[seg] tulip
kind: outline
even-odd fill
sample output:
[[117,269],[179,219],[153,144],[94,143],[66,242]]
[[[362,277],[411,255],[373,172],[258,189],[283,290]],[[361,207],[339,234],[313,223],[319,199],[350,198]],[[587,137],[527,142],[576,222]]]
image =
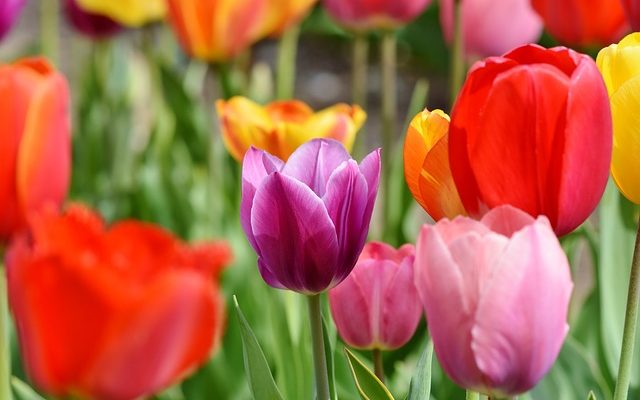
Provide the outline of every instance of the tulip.
[[301,21],[318,0],[268,0],[269,4],[266,18],[264,22],[264,31],[266,35],[273,36],[278,36],[285,32],[287,29]]
[[431,112],[425,110],[414,117],[408,129],[404,147],[404,163],[405,179],[414,198],[435,221],[444,217],[451,218],[465,213],[453,179],[449,165],[448,135],[450,122],[449,116],[441,110],[435,110]]
[[69,182],[71,155],[69,97],[69,90],[65,78],[59,73],[43,58],[22,59],[11,65],[0,65],[0,121],[4,122],[0,134],[2,141],[0,148],[0,245],[5,242],[14,234],[25,227],[27,214],[42,208],[48,204],[59,205],[65,198]]
[[611,44],[619,39],[627,29],[624,11],[619,0],[531,0],[532,6],[541,16],[548,31],[555,39],[564,44],[572,46],[599,46]]
[[190,56],[211,62],[221,62],[234,57],[258,40],[264,35],[264,23],[268,17],[267,12],[268,0],[168,0],[169,20],[184,49]]
[[65,0],[65,5],[64,9],[67,19],[76,30],[81,33],[95,39],[101,39],[109,37],[120,31],[122,27],[116,22],[110,18],[103,15],[87,12],[78,6],[77,1],[79,0]]
[[415,250],[413,245],[405,245],[396,250],[387,244],[378,242],[369,242],[364,248],[353,271],[342,283],[329,291],[329,301],[332,315],[339,333],[343,340],[353,347],[364,349],[394,350],[403,346],[411,339],[419,323],[422,311],[418,294],[413,282],[413,269]]
[[415,283],[426,312],[427,321],[438,359],[447,375],[460,386],[489,394],[494,398],[513,396],[531,389],[548,371],[557,357],[568,330],[567,315],[572,285],[568,261],[546,217],[542,216],[535,220],[525,213],[510,206],[502,206],[490,211],[480,222],[461,216],[453,220],[443,219],[435,225],[423,225],[416,247]]
[[80,8],[87,12],[100,15],[106,16],[123,25],[131,27],[139,27],[148,23],[163,19],[166,13],[166,0],[76,0]]
[[614,139],[611,172],[614,180],[622,193],[632,202],[640,205],[640,127],[638,123],[638,110],[640,106],[640,33],[633,33],[624,38],[619,44],[614,44],[600,51],[597,58],[597,64],[604,78],[610,98],[613,119]]
[[[517,46],[537,41],[543,31],[542,21],[531,7],[529,0],[502,0],[498,1],[486,0],[463,0],[461,4],[464,50],[468,58],[476,58],[501,55]],[[443,0],[440,4],[440,20],[444,35],[447,41],[452,42],[454,27],[454,0]]]
[[100,400],[131,400],[150,395],[174,384],[207,360],[220,341],[224,319],[223,300],[215,282],[223,266],[229,262],[230,251],[226,244],[214,243],[187,246],[159,227],[135,221],[125,221],[106,228],[94,212],[79,206],[73,206],[64,214],[45,212],[31,218],[31,234],[18,236],[7,253],[9,302],[15,319],[21,352],[29,376],[39,388],[58,397],[70,396]]
[[637,0],[621,0],[626,13],[628,21],[634,31],[640,30],[640,2]]
[[307,105],[299,101],[277,101],[263,107],[244,97],[235,97],[227,101],[220,100],[215,103],[226,148],[235,159],[240,161],[251,146],[264,150],[283,160],[287,160],[299,146],[313,138],[328,138],[340,141],[347,150],[351,151],[357,132],[365,122],[366,114],[360,107],[338,104],[316,113]]
[[5,0],[0,3],[0,39],[2,39],[12,27],[17,20],[20,14],[26,3],[26,0]]
[[273,287],[292,290],[308,295],[314,295],[336,286],[346,278],[353,268],[365,243],[378,187],[380,174],[380,150],[372,152],[358,165],[338,141],[324,139],[314,139],[299,147],[291,156],[286,163],[266,152],[252,147],[246,154],[243,161],[242,182],[241,223],[248,240],[258,256],[258,268],[265,282]]
[[388,29],[393,29],[408,23],[417,17],[424,11],[431,2],[431,0],[324,0],[324,5],[329,14],[341,24],[355,30]]
[[590,57],[562,47],[546,49],[536,45],[525,45],[503,56],[480,61],[473,66],[454,106],[449,136],[449,152],[452,174],[465,210],[472,216],[479,217],[488,210],[502,204],[510,204],[534,216],[547,215],[558,236],[566,234],[581,224],[596,207],[604,191],[608,177],[612,144],[612,123],[606,88],[595,64]]

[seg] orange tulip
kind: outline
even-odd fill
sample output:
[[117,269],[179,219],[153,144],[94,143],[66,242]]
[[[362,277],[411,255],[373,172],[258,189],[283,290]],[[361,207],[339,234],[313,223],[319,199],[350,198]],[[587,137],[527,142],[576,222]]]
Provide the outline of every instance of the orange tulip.
[[23,59],[12,65],[0,65],[0,122],[2,120],[0,154],[0,244],[7,241],[15,233],[25,227],[27,214],[49,203],[59,205],[64,199],[68,190],[71,157],[69,99],[69,90],[65,78],[59,73],[43,58]]
[[278,36],[289,28],[302,20],[317,1],[318,0],[269,0],[268,13],[266,20],[264,33],[269,36]]
[[264,107],[244,97],[235,97],[227,101],[220,100],[215,103],[222,130],[223,139],[228,151],[239,162],[251,146],[264,150],[285,161],[302,144],[314,138],[328,138],[340,141],[349,152],[352,148],[356,134],[366,120],[366,113],[357,105],[338,104],[315,113],[308,105],[299,101],[276,101]]
[[149,224],[133,221],[122,222],[105,229],[102,221],[93,211],[74,205],[64,214],[45,212],[30,217],[31,234],[17,235],[7,253],[7,272],[10,305],[15,319],[19,342],[26,369],[33,382],[44,391],[60,397],[70,396],[98,400],[131,400],[150,395],[175,383],[208,359],[220,341],[224,319],[223,301],[216,282],[222,267],[230,261],[231,253],[226,244],[216,243],[187,246],[162,229]]
[[267,0],[168,0],[169,20],[185,51],[193,57],[212,62],[224,61],[237,55],[263,36],[265,28],[263,24],[267,16]]
[[412,195],[431,217],[436,221],[444,217],[453,218],[458,215],[465,215],[466,213],[453,180],[449,163],[448,136],[450,121],[449,115],[440,110],[430,112],[426,110],[415,116],[408,129],[404,147],[404,158],[405,178]]

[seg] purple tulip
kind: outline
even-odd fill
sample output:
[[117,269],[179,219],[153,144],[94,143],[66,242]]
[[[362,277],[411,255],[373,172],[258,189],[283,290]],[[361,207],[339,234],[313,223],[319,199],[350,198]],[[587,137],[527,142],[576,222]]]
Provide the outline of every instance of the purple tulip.
[[67,19],[74,28],[77,31],[94,39],[103,39],[111,36],[119,32],[123,28],[118,23],[106,16],[85,11],[77,4],[77,0],[65,0],[65,5],[64,9]]
[[20,14],[26,3],[26,0],[0,0],[0,39],[2,39],[5,35],[11,28],[17,20]]
[[266,152],[252,148],[246,153],[243,161],[242,184],[241,224],[251,245],[257,253],[259,270],[266,283],[277,288],[288,289],[308,295],[316,294],[336,286],[347,277],[353,268],[365,243],[380,179],[380,150],[372,152],[358,165],[338,141],[323,139],[316,139],[303,144],[290,157],[286,163]]

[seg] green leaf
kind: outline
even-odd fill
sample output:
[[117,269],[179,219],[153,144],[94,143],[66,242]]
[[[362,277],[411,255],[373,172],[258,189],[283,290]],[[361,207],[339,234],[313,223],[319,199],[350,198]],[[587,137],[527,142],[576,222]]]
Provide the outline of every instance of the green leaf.
[[46,400],[37,393],[31,387],[21,380],[14,376],[11,380],[11,383],[14,391],[17,396],[18,400]]
[[240,323],[241,333],[243,344],[243,354],[245,370],[249,378],[249,385],[255,400],[282,400],[282,397],[276,385],[268,365],[267,361],[255,336],[241,310],[238,303],[237,298],[233,296],[237,316]]
[[414,374],[411,379],[408,400],[429,400],[431,391],[431,371],[433,352],[433,344],[432,340],[429,340],[426,345],[418,362]]
[[381,381],[366,367],[364,363],[357,358],[352,352],[345,348],[345,352],[347,357],[356,386],[362,399],[363,400],[394,400],[393,396]]
[[593,391],[590,391],[588,395],[587,400],[597,400],[595,395]]
[[327,325],[325,318],[322,318],[323,337],[325,353],[326,358],[328,375],[330,396],[331,400],[338,400],[336,387],[335,380],[335,366],[333,352],[334,354],[334,348]]

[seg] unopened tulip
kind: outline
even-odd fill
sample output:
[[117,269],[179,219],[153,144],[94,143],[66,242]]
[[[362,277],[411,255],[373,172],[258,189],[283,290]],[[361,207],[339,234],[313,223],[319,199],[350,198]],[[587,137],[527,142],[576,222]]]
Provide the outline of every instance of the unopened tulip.
[[318,0],[268,0],[268,7],[267,16],[263,22],[264,26],[264,33],[269,36],[279,36],[292,26],[300,22],[308,13]]
[[264,36],[264,24],[268,16],[268,0],[167,0],[169,15],[169,20],[186,53],[193,57],[211,62],[218,62],[227,60],[234,57]]
[[[537,41],[543,30],[542,20],[532,8],[529,0],[463,0],[461,4],[464,50],[469,58],[476,58],[501,55],[517,46]],[[454,0],[441,0],[440,5],[440,19],[445,38],[452,42],[454,27]]]
[[590,57],[562,47],[546,49],[536,45],[524,45],[501,57],[489,58],[474,65],[470,72],[454,107],[449,134],[449,152],[452,174],[465,209],[470,215],[478,217],[490,209],[503,204],[509,204],[523,210],[533,216],[544,215],[548,217],[557,234],[562,235],[572,231],[588,217],[599,202],[607,182],[612,149],[612,128],[611,115],[606,88],[594,61]]
[[12,27],[14,25],[26,3],[26,0],[4,0],[0,2],[0,39],[2,39]]
[[10,248],[7,257],[9,301],[15,320],[21,352],[29,376],[37,387],[60,398],[72,397],[99,400],[133,400],[148,396],[176,383],[208,359],[220,341],[224,319],[223,301],[216,283],[219,272],[230,259],[230,250],[225,244],[215,243],[187,246],[159,227],[135,221],[120,222],[106,229],[95,212],[75,205],[62,215],[45,213],[31,219],[31,235],[18,236]]
[[499,398],[514,396],[530,389],[545,375],[556,359],[568,331],[567,314],[572,285],[568,261],[546,217],[534,219],[525,213],[509,206],[502,206],[490,211],[480,222],[461,216],[453,220],[443,219],[435,225],[424,225],[417,241],[415,271],[415,282],[425,308],[428,325],[439,361],[447,375],[460,386]]
[[414,245],[404,245],[397,250],[385,243],[377,242],[369,242],[364,248],[353,271],[341,284],[330,290],[328,295],[332,315],[341,338],[350,346],[363,349],[393,350],[402,347],[411,339],[420,321],[422,310],[413,278],[415,251]]
[[80,8],[87,12],[100,15],[106,16],[125,26],[138,27],[148,23],[163,19],[166,13],[166,0],[76,0]]
[[626,37],[618,44],[614,44],[601,50],[597,58],[597,63],[606,83],[610,97],[613,120],[614,134],[613,156],[611,166],[611,172],[615,182],[623,194],[634,203],[640,204],[640,127],[638,111],[640,107],[640,33],[633,33]]
[[640,1],[636,0],[621,0],[626,13],[627,19],[633,30],[636,31],[640,30]]
[[571,46],[599,46],[608,45],[620,39],[628,28],[623,8],[619,0],[531,0],[531,4],[544,20],[545,27],[554,38],[563,44]]
[[366,118],[365,112],[357,105],[338,104],[315,113],[309,106],[299,101],[276,101],[264,107],[244,97],[235,97],[227,101],[220,100],[215,104],[220,121],[224,143],[230,154],[237,160],[241,160],[251,146],[264,150],[285,161],[300,145],[314,138],[326,138],[338,140],[350,152],[357,132],[362,126]]
[[75,30],[89,37],[96,39],[108,38],[121,30],[123,28],[117,22],[106,16],[85,11],[77,5],[77,0],[65,0],[65,5],[64,10],[68,20]]
[[69,91],[65,78],[59,73],[43,58],[22,59],[14,64],[0,66],[0,119],[3,123],[0,132],[1,143],[0,148],[0,245],[18,231],[25,227],[27,214],[50,204],[56,206],[62,203],[66,195],[69,182],[71,157]]
[[407,24],[420,15],[427,7],[431,2],[431,0],[323,0],[323,4],[330,15],[341,24],[349,28],[356,30],[387,29],[392,29]]
[[380,150],[372,152],[358,165],[338,141],[325,139],[314,139],[299,147],[291,156],[286,163],[266,152],[252,148],[247,152],[243,160],[242,183],[241,223],[248,240],[258,256],[258,268],[265,282],[273,287],[292,290],[308,295],[320,293],[337,285],[347,277],[353,268],[365,243],[380,179]]
[[448,140],[450,120],[449,116],[441,110],[435,110],[431,112],[424,110],[412,120],[407,132],[404,145],[404,169],[406,182],[414,198],[435,221],[445,217],[452,218],[458,215],[464,215],[465,211],[457,191],[450,169]]

